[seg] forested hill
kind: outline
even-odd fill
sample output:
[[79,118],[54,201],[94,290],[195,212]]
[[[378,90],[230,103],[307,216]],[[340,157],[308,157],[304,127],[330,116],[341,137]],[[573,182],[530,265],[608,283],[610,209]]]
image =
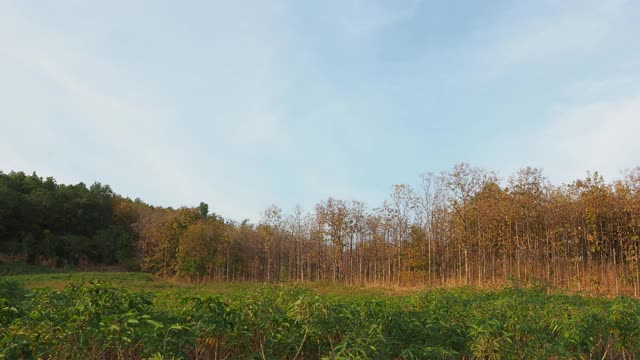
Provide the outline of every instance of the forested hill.
[[96,183],[88,187],[83,183],[72,185],[59,184],[51,177],[44,179],[34,173],[29,176],[21,172],[13,172],[6,174],[0,172],[0,251],[4,254],[34,263],[51,266],[76,265],[80,262],[111,264],[119,262],[126,262],[133,258],[133,233],[129,224],[114,216],[114,205],[121,200],[113,192],[109,186]]
[[23,261],[50,267],[74,266],[90,264],[119,264],[160,275],[204,279],[270,281],[336,281],[353,284],[367,283],[448,285],[453,284],[498,285],[508,280],[544,282],[558,287],[640,295],[640,168],[629,171],[621,178],[607,183],[597,172],[560,187],[550,184],[539,169],[525,168],[502,181],[492,172],[460,163],[447,173],[421,175],[419,186],[395,185],[388,200],[371,210],[361,202],[329,198],[318,203],[313,210],[305,214],[298,208],[286,215],[276,206],[269,207],[258,224],[232,222],[210,213],[207,204],[201,203],[199,207],[174,209],[150,206],[139,200],[133,201],[115,194],[108,185],[62,185],[54,180],[20,172],[0,173],[0,261]]

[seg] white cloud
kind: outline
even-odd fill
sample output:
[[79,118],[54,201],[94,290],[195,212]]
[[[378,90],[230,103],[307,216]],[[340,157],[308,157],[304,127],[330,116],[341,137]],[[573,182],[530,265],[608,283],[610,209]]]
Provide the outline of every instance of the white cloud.
[[[253,28],[228,33],[220,45],[219,53],[234,55],[219,56],[221,69],[235,61],[235,73],[221,72],[220,82],[209,85],[207,90],[213,100],[224,102],[224,107],[207,109],[199,115],[213,119],[201,122],[177,116],[184,108],[173,111],[169,104],[150,101],[148,96],[137,97],[130,95],[154,91],[145,84],[128,79],[128,69],[115,66],[111,59],[96,57],[74,42],[74,36],[35,22],[20,10],[7,6],[0,16],[0,40],[3,45],[0,51],[0,95],[4,95],[0,101],[1,170],[36,170],[43,175],[54,175],[60,182],[100,181],[109,182],[118,192],[164,206],[196,205],[199,201],[208,201],[215,211],[231,218],[255,217],[256,202],[264,202],[259,196],[268,196],[243,187],[237,173],[245,160],[234,157],[233,152],[245,154],[263,152],[286,145],[286,135],[268,88],[279,66],[268,44],[236,43],[234,35],[251,39]],[[190,142],[203,141],[203,131],[217,134],[216,141],[194,145]],[[206,147],[206,151],[198,153],[194,147]],[[178,136],[187,129],[187,140]],[[236,196],[241,192],[256,196]]]
[[585,102],[601,101],[606,100],[614,100],[632,92],[636,89],[640,79],[640,74],[634,67],[633,70],[629,69],[612,69],[614,73],[612,76],[603,79],[587,80],[579,81],[568,86],[563,95],[565,95],[570,100]]
[[[408,20],[414,16],[422,1],[421,0],[395,1],[391,2],[392,6],[380,1],[367,1],[355,0],[348,2],[340,1],[338,6],[332,7],[335,13],[342,13],[336,20],[343,32],[352,41],[356,40],[360,41],[365,40],[374,36],[385,29],[397,23]],[[336,12],[336,8],[341,10]]]
[[[66,182],[100,180],[111,184],[116,190],[161,205],[194,205],[201,201],[209,202],[212,210],[235,219],[258,218],[261,209],[274,202],[287,209],[302,198],[307,209],[327,195],[368,200],[380,198],[374,179],[390,173],[398,174],[431,159],[408,160],[407,154],[430,154],[426,144],[460,140],[427,138],[417,118],[448,119],[448,113],[439,113],[440,102],[472,103],[474,95],[486,88],[486,76],[520,65],[551,65],[592,53],[621,31],[616,26],[625,9],[624,2],[548,2],[543,11],[529,11],[539,5],[511,5],[486,28],[479,29],[451,49],[431,48],[426,44],[406,44],[426,47],[430,52],[416,64],[398,64],[396,69],[378,61],[376,51],[390,40],[381,33],[418,14],[419,1],[398,2],[333,1],[296,13],[297,5],[283,7],[279,2],[225,3],[203,2],[192,8],[145,3],[132,4],[125,15],[110,3],[85,5],[85,12],[73,13],[82,3],[51,4],[52,16],[43,11],[37,16],[20,2],[0,10],[0,167],[33,169]],[[595,95],[573,99],[551,119],[553,124],[528,142],[540,153],[520,152],[519,167],[526,156],[563,179],[583,175],[585,169],[599,169],[613,175],[639,157],[638,146],[629,135],[638,129],[633,114],[639,112],[637,98],[627,96],[635,82],[623,79],[624,95],[600,97],[620,81],[591,82],[587,77],[576,89],[577,94],[586,86]],[[395,109],[402,107],[413,121],[395,118]],[[388,96],[390,84],[400,90]],[[547,108],[521,110],[548,112]]]
[[553,61],[561,61],[568,55],[583,55],[597,49],[605,41],[619,21],[625,14],[626,1],[611,1],[561,2],[535,3],[537,7],[530,7],[530,3],[522,3],[510,7],[494,20],[491,26],[478,29],[471,34],[464,51],[478,65],[491,73],[499,72],[511,66],[525,64],[536,64]]
[[536,150],[539,154],[537,158],[539,163],[549,165],[545,167],[554,180],[567,182],[584,176],[586,170],[599,171],[610,179],[618,177],[622,170],[640,165],[640,142],[637,137],[640,132],[640,94],[626,99],[604,102],[596,102],[577,106],[560,111],[553,119],[545,130],[537,134],[533,142]]

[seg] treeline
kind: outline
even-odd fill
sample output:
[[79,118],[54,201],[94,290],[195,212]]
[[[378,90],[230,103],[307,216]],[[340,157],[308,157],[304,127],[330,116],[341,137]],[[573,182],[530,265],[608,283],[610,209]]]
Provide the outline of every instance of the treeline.
[[14,255],[21,254],[31,261],[55,258],[73,262],[83,256],[90,261],[110,263],[130,260],[143,270],[166,276],[177,276],[201,279],[267,281],[334,281],[355,284],[371,283],[448,285],[453,284],[498,285],[508,281],[543,281],[555,286],[640,295],[640,168],[629,171],[620,179],[607,183],[597,172],[568,184],[557,186],[550,184],[539,169],[525,168],[506,179],[499,179],[493,172],[459,163],[450,171],[439,174],[426,173],[421,176],[419,186],[395,185],[388,200],[373,209],[361,202],[329,198],[318,203],[312,211],[305,213],[298,207],[287,215],[277,206],[269,207],[258,224],[231,221],[210,213],[205,202],[198,207],[178,209],[155,207],[115,195],[108,187],[96,184],[88,188],[82,184],[71,186],[57,185],[54,180],[14,173],[0,176],[0,236],[2,251]]
[[33,173],[30,177],[22,172],[13,172],[6,174],[0,172],[0,252],[25,261],[53,267],[70,266],[86,263],[112,264],[119,263],[132,263],[134,255],[133,234],[127,230],[127,224],[121,223],[114,218],[113,207],[116,196],[108,185],[96,183],[88,187],[83,183],[72,185],[59,184],[51,177],[44,179]]

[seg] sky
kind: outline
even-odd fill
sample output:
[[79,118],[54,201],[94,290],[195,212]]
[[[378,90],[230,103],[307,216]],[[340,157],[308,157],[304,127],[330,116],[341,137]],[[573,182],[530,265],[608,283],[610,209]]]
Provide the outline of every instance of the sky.
[[107,183],[119,194],[160,206],[195,206],[204,200],[213,211],[228,218],[259,220],[263,209],[275,203],[287,211],[299,204],[307,211],[326,197],[361,200],[374,207],[390,193],[392,184],[416,184],[420,173],[448,171],[460,161],[495,171],[504,179],[523,166],[539,167],[555,185],[584,177],[587,170],[602,172],[608,180],[620,177],[622,170],[640,165],[640,1],[476,1],[356,0],[290,1],[172,1],[0,0],[0,172],[19,171],[54,177],[61,183]]

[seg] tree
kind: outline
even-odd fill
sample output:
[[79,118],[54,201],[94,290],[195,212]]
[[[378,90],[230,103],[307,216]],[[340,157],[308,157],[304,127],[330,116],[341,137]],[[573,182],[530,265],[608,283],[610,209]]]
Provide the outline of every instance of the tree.
[[198,207],[199,212],[201,217],[204,218],[206,218],[209,214],[209,207],[207,203],[201,202]]
[[268,282],[272,280],[273,257],[272,250],[273,252],[272,244],[279,239],[279,235],[282,219],[282,210],[274,204],[265,210],[263,214],[263,219],[259,228],[260,228],[263,241],[263,245],[262,245],[266,260],[266,278]]

